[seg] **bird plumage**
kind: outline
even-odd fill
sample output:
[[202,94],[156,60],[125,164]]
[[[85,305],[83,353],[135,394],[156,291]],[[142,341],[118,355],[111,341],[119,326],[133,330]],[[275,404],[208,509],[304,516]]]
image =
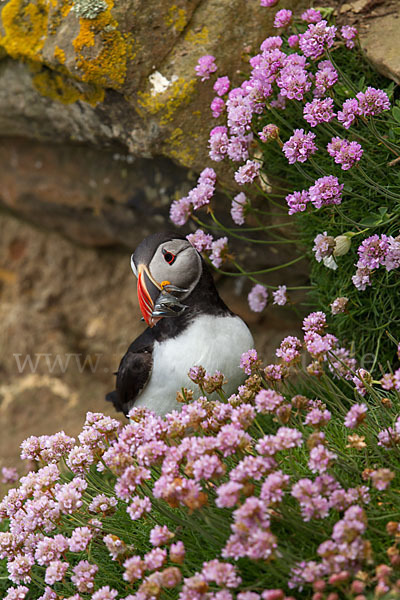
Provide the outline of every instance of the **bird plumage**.
[[[183,237],[175,234],[156,234],[145,239],[132,256],[132,268],[137,276],[140,269],[146,274],[146,279],[138,282],[138,295],[145,295],[151,290],[144,300],[143,314],[150,326],[130,345],[118,368],[115,391],[107,395],[106,399],[114,403],[115,408],[126,415],[133,406],[145,406],[161,415],[179,407],[176,401],[176,392],[183,387],[196,388],[187,375],[190,366],[200,365],[209,371],[221,370],[228,380],[227,393],[233,393],[243,379],[243,372],[239,369],[240,355],[253,346],[253,339],[249,330],[243,321],[229,310],[218,294],[212,276],[200,255]],[[154,302],[162,287],[160,279],[180,289],[179,300],[186,308],[176,316],[154,319],[149,314],[148,304]],[[173,255],[173,270],[167,259],[171,258],[169,254]]]

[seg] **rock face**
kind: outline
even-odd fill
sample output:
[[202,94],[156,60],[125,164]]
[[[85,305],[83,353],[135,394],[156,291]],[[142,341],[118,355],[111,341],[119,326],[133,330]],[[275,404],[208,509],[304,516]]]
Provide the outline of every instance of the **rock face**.
[[[245,67],[244,59],[248,52],[257,49],[261,41],[272,32],[271,22],[275,11],[260,7],[257,1],[230,0],[176,0],[168,2],[149,0],[55,0],[8,0],[2,3],[0,21],[0,44],[4,57],[0,64],[0,135],[29,137],[41,140],[63,142],[78,141],[100,146],[120,143],[134,156],[145,157],[162,154],[181,164],[199,170],[203,168],[207,153],[207,136],[213,121],[208,106],[214,95],[211,82],[200,83],[193,70],[197,61],[203,54],[214,54],[221,74],[227,74],[235,79],[237,70]],[[294,6],[298,0],[287,0],[280,3],[280,7]]]
[[382,74],[400,84],[400,10],[399,3],[390,2],[387,8],[389,14],[377,15],[369,20],[368,28],[363,31],[361,37],[361,43],[369,59]]

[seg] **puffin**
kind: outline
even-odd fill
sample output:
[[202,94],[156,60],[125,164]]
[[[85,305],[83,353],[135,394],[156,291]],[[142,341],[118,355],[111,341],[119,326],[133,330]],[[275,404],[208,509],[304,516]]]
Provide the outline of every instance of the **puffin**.
[[201,255],[182,234],[165,232],[151,235],[143,240],[131,256],[131,267],[137,279],[137,291],[140,309],[148,328],[132,342],[121,361],[116,376],[116,390],[106,395],[106,399],[114,404],[115,409],[128,415],[132,407],[145,407],[160,416],[181,408],[176,398],[177,392],[185,388],[193,389],[195,398],[201,397],[201,391],[188,376],[189,368],[199,365],[212,374],[217,370],[223,373],[227,382],[223,389],[228,396],[236,392],[245,377],[240,365],[241,354],[254,347],[253,337],[245,322],[228,308],[219,295],[208,267]]

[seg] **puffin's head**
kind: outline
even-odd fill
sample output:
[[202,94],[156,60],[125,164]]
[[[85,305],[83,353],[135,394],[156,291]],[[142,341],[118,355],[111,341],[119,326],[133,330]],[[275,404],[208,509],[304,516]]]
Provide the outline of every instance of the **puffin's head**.
[[137,288],[140,307],[144,319],[151,328],[164,316],[175,316],[183,311],[185,307],[180,301],[188,297],[198,283],[202,273],[202,260],[200,255],[186,239],[178,234],[159,233],[151,235],[141,242],[131,257],[131,267],[138,280]]

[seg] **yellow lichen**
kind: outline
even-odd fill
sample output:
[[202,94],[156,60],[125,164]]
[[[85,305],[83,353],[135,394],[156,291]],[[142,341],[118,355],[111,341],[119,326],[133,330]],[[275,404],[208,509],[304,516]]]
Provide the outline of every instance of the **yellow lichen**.
[[173,27],[176,31],[181,32],[183,31],[187,23],[187,16],[186,11],[182,8],[178,8],[175,4],[169,8],[168,13],[165,18],[165,22],[168,27]]
[[0,37],[0,45],[4,47],[8,55],[14,58],[22,58],[28,60],[39,60],[39,54],[43,47],[47,29],[48,19],[49,3],[45,0],[34,0],[30,1],[22,0],[10,0],[4,7],[1,14],[4,31],[4,35]]
[[197,32],[190,30],[185,36],[185,41],[193,45],[204,45],[209,43],[209,31],[207,27],[203,26],[201,30]]
[[45,68],[33,75],[32,81],[35,87],[40,94],[44,96],[63,103],[64,104],[71,104],[79,100],[84,101],[94,106],[104,100],[104,89],[97,86],[87,85],[85,90],[78,89],[75,81],[68,77],[55,72],[49,69]]
[[139,106],[138,111],[143,117],[146,113],[153,114],[158,114],[160,118],[160,124],[163,125],[170,121],[177,110],[189,103],[193,96],[196,88],[197,82],[193,79],[187,82],[183,77],[179,78],[169,86],[166,92],[154,96],[148,92],[138,92],[138,100]]
[[63,50],[57,46],[56,47],[54,51],[54,56],[58,61],[60,64],[64,64],[66,60],[66,56],[64,50]]
[[195,158],[191,148],[187,145],[187,139],[192,139],[196,136],[185,136],[182,129],[178,127],[179,128],[175,128],[170,136],[166,141],[166,145],[168,149],[168,154],[174,158],[179,162],[184,165],[190,167],[193,163]]
[[63,3],[61,3],[61,5],[60,9],[62,17],[66,17],[69,13],[70,12],[73,5],[72,1],[70,0]]
[[[114,4],[113,0],[107,0],[108,8],[93,19],[79,18],[80,31],[73,43],[76,54],[76,64],[82,72],[82,80],[100,85],[119,89],[125,82],[128,60],[134,58],[134,39],[131,33],[122,33],[118,28],[118,23],[112,15],[111,10]],[[92,50],[93,46],[97,49]]]

